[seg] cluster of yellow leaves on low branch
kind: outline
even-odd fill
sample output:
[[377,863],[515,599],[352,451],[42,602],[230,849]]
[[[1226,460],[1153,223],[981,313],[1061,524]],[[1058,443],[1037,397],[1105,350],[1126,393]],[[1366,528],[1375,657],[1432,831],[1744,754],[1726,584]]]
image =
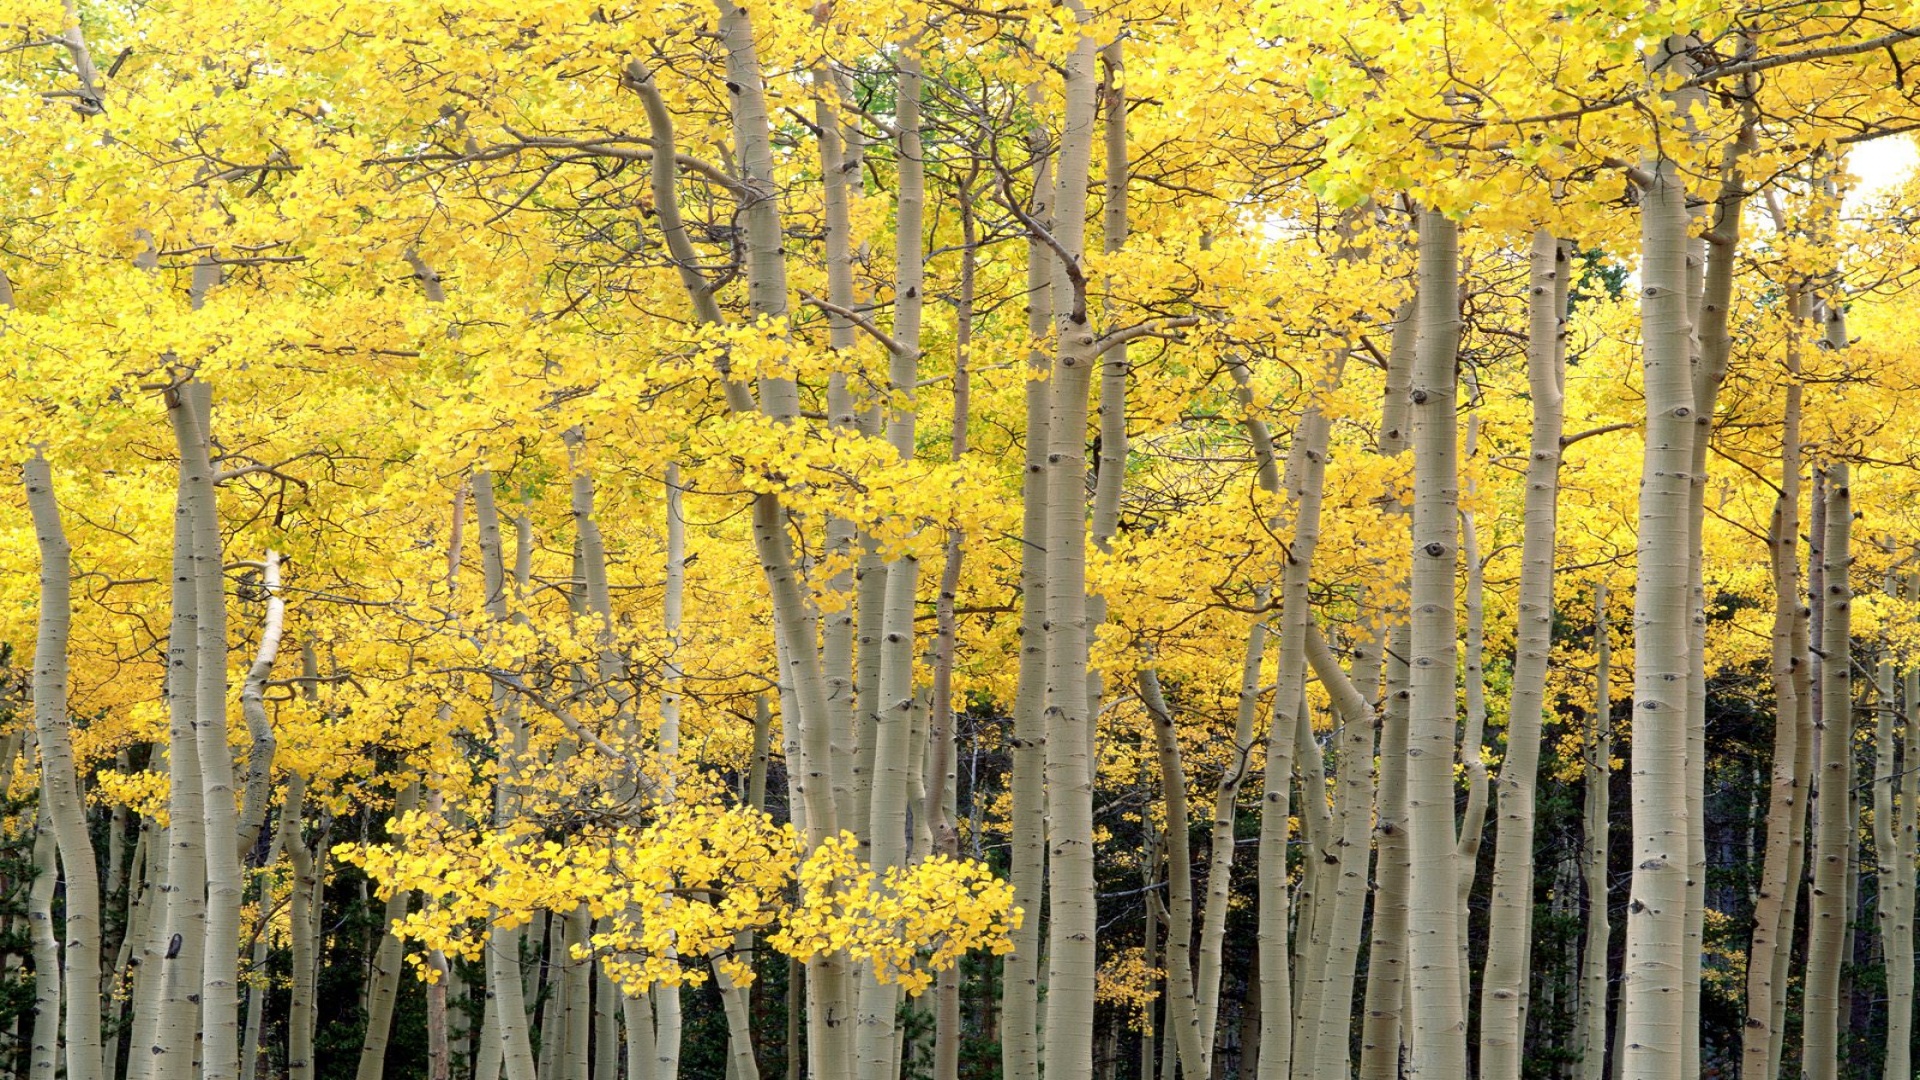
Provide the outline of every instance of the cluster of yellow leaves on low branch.
[[558,842],[517,829],[461,828],[440,817],[414,811],[395,820],[390,843],[351,845],[340,852],[377,882],[381,896],[418,890],[424,902],[392,928],[417,949],[408,959],[427,982],[438,977],[424,955],[432,950],[476,960],[484,953],[491,928],[510,929],[528,922],[536,911],[569,912],[584,906],[600,927],[575,958],[599,957],[604,970],[628,992],[705,982],[709,961],[738,986],[752,981],[753,970],[733,953],[740,935],[759,932],[774,949],[801,960],[833,952],[870,967],[875,978],[917,994],[972,949],[1005,954],[1024,913],[1013,904],[1012,888],[977,861],[936,856],[879,874],[860,859],[851,833],[830,838],[809,855],[797,831],[752,808],[675,803],[645,827],[589,832]]

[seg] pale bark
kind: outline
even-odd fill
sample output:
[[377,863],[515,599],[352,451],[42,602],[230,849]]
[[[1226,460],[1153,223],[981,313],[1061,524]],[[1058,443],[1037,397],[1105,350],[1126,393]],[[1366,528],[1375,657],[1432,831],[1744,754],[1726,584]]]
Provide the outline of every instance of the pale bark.
[[[933,837],[933,853],[955,858],[959,854],[958,837],[949,803],[958,799],[952,678],[957,646],[955,602],[967,537],[961,528],[948,529],[936,600],[936,638],[934,648],[927,774],[933,779],[923,811]],[[976,232],[968,177],[959,189],[962,241],[959,290],[956,304],[955,355],[949,456],[958,463],[967,453],[970,410],[970,360],[976,268]],[[936,987],[933,1080],[958,1080],[961,1039],[961,969],[957,963],[938,974]]]
[[[1024,923],[1011,934],[1013,949],[1003,963],[1001,1067],[1007,1080],[1037,1080],[1039,1074],[1038,983],[1046,857],[1044,768],[1047,749],[1046,687],[1050,668],[1047,649],[1047,583],[1049,360],[1041,346],[1053,322],[1051,253],[1039,236],[1031,236],[1027,245],[1027,320],[1030,339],[1025,386],[1025,431],[1020,558],[1021,615],[1016,696],[1013,704],[1010,879],[1016,904],[1025,912]],[[1044,229],[1053,223],[1053,189],[1048,134],[1038,126],[1028,136],[1034,153],[1033,190],[1027,215]]]
[[272,726],[265,709],[264,692],[278,651],[284,620],[284,600],[280,591],[280,560],[277,552],[269,550],[263,563],[261,584],[266,597],[261,636],[254,660],[243,682],[241,704],[251,743],[236,845],[241,854],[255,850],[264,821],[271,793],[271,773],[276,744]]
[[35,835],[31,850],[32,883],[28,892],[27,914],[34,971],[34,1002],[31,1017],[31,1042],[29,1052],[28,1076],[34,1080],[55,1080],[61,1061],[62,979],[59,937],[54,925],[53,902],[59,876],[52,796],[44,782],[40,786],[41,806],[35,816]]
[[1484,1080],[1519,1080],[1523,1056],[1522,1038],[1530,973],[1525,959],[1532,936],[1535,788],[1552,644],[1556,518],[1563,418],[1563,326],[1568,293],[1567,252],[1544,228],[1533,237],[1529,291],[1529,385],[1533,414],[1523,516],[1523,549],[1506,753],[1496,785],[1498,820],[1487,955],[1481,999],[1481,1074]]
[[[1096,108],[1095,42],[1084,32],[1063,64],[1065,111],[1059,142],[1056,196],[1059,209],[1051,233],[1060,255],[1054,266],[1055,348],[1047,443],[1046,638],[1048,680],[1046,764],[1048,867],[1048,978],[1042,1072],[1048,1080],[1091,1080],[1097,933],[1094,862],[1092,728],[1086,697],[1088,624],[1086,598],[1085,440],[1090,382],[1101,348],[1090,324],[1079,261],[1084,250],[1085,218]],[[1087,18],[1076,6],[1076,19]]]
[[[1628,913],[1623,1018],[1626,1080],[1660,1080],[1680,1073],[1688,1039],[1682,1023],[1685,1007],[1683,951],[1690,837],[1687,792],[1690,555],[1688,548],[1693,409],[1687,295],[1686,192],[1677,164],[1657,156],[1648,162],[1642,194],[1642,329],[1645,394],[1645,445],[1639,502],[1635,613],[1634,708],[1632,762],[1634,866]],[[1686,41],[1665,41],[1648,65],[1657,71],[1684,62]]]
[[38,452],[24,464],[25,489],[39,552],[40,609],[32,675],[33,719],[39,750],[44,807],[51,820],[64,882],[65,920],[61,936],[64,946],[61,987],[65,1003],[65,1075],[68,1080],[102,1080],[100,914],[99,878],[71,741],[71,718],[68,712],[68,645],[71,628],[71,550],[63,528],[48,461]]
[[[1331,860],[1322,876],[1327,895],[1322,987],[1317,1000],[1316,1064],[1313,1074],[1318,1080],[1337,1080],[1352,1073],[1350,1041],[1353,1024],[1353,985],[1368,884],[1370,813],[1374,798],[1372,779],[1377,718],[1372,702],[1339,665],[1317,628],[1311,628],[1307,644],[1310,665],[1332,699],[1335,709],[1338,783],[1338,826],[1324,857]],[[1354,665],[1362,686],[1377,687],[1380,668],[1363,654]],[[1376,659],[1380,653],[1377,640],[1366,648]]]
[[[1913,933],[1911,919],[1914,865],[1907,857],[1905,817],[1913,804],[1900,805],[1895,799],[1897,762],[1895,736],[1898,707],[1892,647],[1883,644],[1876,674],[1876,758],[1873,774],[1873,828],[1877,891],[1876,911],[1886,969],[1887,1007],[1887,1042],[1882,1074],[1886,1080],[1904,1080],[1911,1077],[1912,1004],[1914,985]],[[1894,570],[1887,571],[1884,590],[1889,598],[1898,601],[1901,585]]]
[[1160,767],[1160,779],[1167,820],[1166,836],[1168,893],[1165,907],[1168,927],[1165,962],[1168,988],[1166,1030],[1175,1045],[1183,1076],[1203,1079],[1208,1073],[1198,1026],[1191,947],[1193,932],[1193,902],[1189,843],[1190,823],[1186,793],[1186,777],[1173,716],[1164,698],[1157,676],[1150,666],[1139,673],[1140,697],[1152,721]]
[[1415,468],[1409,730],[1406,775],[1411,854],[1409,880],[1410,1074],[1433,1080],[1466,1075],[1466,1012],[1461,987],[1456,836],[1453,810],[1456,670],[1455,591],[1457,540],[1456,355],[1460,324],[1457,305],[1458,227],[1442,214],[1429,210],[1422,213],[1419,241],[1419,338],[1411,392]]
[[1610,638],[1607,618],[1605,578],[1598,578],[1594,586],[1593,649],[1596,663],[1591,730],[1588,734],[1584,766],[1582,869],[1587,897],[1586,933],[1580,971],[1580,1005],[1577,1029],[1580,1080],[1603,1080],[1607,1039],[1609,908],[1608,851],[1612,739]]
[[1774,598],[1771,657],[1774,721],[1764,861],[1755,906],[1755,922],[1748,959],[1746,988],[1746,1021],[1743,1027],[1741,1071],[1742,1080],[1770,1080],[1774,1076],[1775,1000],[1784,997],[1785,985],[1777,981],[1778,958],[1789,951],[1793,926],[1784,920],[1791,894],[1798,894],[1798,879],[1789,876],[1796,821],[1803,823],[1809,778],[1799,771],[1803,754],[1798,683],[1804,676],[1805,659],[1794,648],[1794,628],[1801,615],[1798,574],[1800,479],[1800,402],[1798,326],[1790,324],[1787,337],[1785,399],[1782,423],[1781,483],[1773,514],[1770,541]]
[[[411,894],[404,890],[396,892],[386,900],[382,914],[382,934],[366,978],[367,1020],[354,1080],[382,1080],[393,1015],[403,968],[403,943],[394,930],[395,924],[407,914]],[[397,798],[393,810],[395,818],[411,812],[417,805],[421,785],[416,782],[408,785]]]
[[239,825],[234,796],[233,766],[227,738],[226,697],[227,693],[225,584],[221,536],[216,505],[214,468],[210,458],[211,385],[192,379],[169,394],[169,408],[180,452],[181,504],[190,521],[195,664],[194,737],[197,751],[205,834],[206,907],[199,1006],[204,1080],[235,1080],[239,1070],[237,968],[243,876],[238,852]]
[[291,997],[288,1024],[288,1069],[291,1080],[311,1080],[315,1075],[314,1041],[316,1017],[317,936],[314,930],[318,916],[319,870],[312,852],[301,835],[306,787],[304,777],[295,772],[287,778],[285,800],[280,821],[282,844],[290,858],[293,870],[290,904],[290,935],[292,959]]
[[[1215,1057],[1222,976],[1222,961],[1236,848],[1236,821],[1240,788],[1250,768],[1260,696],[1260,678],[1267,637],[1265,621],[1257,618],[1249,624],[1231,755],[1216,788],[1210,839],[1206,897],[1202,914],[1196,997],[1202,1054],[1210,1064]],[[1265,607],[1268,595],[1264,588],[1255,591],[1255,607]]]
[[1847,465],[1833,462],[1826,467],[1827,507],[1823,548],[1821,704],[1819,715],[1820,755],[1817,794],[1818,821],[1807,969],[1803,1071],[1808,1080],[1834,1080],[1839,1074],[1840,997],[1842,956],[1853,913],[1847,908],[1847,868],[1857,834],[1851,804],[1852,715],[1850,645],[1851,590],[1848,579],[1852,517]]
[[[532,1051],[519,959],[522,930],[519,926],[506,926],[496,916],[486,950],[486,970],[489,995],[488,1021],[493,1025],[501,1056],[499,1065],[507,1080],[535,1080],[536,1069]],[[482,559],[486,609],[491,620],[502,623],[508,618],[507,577],[501,526],[490,472],[478,471],[471,480]],[[506,700],[502,689],[495,688],[493,705],[498,725],[496,737],[502,761],[501,775],[494,785],[494,828],[504,827],[517,807],[516,774],[526,741],[519,719],[518,699]]]
[[[1282,574],[1277,639],[1279,658],[1268,737],[1258,853],[1257,945],[1262,1036],[1257,1072],[1261,1080],[1279,1080],[1291,1074],[1294,1055],[1292,972],[1286,944],[1291,904],[1286,877],[1286,849],[1290,830],[1288,809],[1294,754],[1302,721],[1307,662],[1307,642],[1311,627],[1309,584],[1319,534],[1329,422],[1322,408],[1324,398],[1338,387],[1348,354],[1336,348],[1329,356],[1295,428],[1282,482],[1293,529]],[[1309,787],[1309,797],[1324,800],[1324,779],[1317,788]]]
[[1360,1080],[1398,1080],[1401,1070],[1407,979],[1406,975],[1411,855],[1406,794],[1411,638],[1411,625],[1404,623],[1394,629],[1388,650],[1385,705],[1383,709],[1375,831],[1378,854],[1359,1074]]

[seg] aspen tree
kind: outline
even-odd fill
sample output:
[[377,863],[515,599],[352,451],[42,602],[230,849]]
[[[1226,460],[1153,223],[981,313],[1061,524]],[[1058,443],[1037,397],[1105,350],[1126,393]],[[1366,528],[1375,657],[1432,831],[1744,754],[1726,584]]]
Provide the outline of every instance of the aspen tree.
[[[953,674],[957,648],[955,604],[967,536],[961,528],[949,528],[936,595],[936,631],[930,699],[928,775],[934,780],[923,810],[934,839],[932,852],[953,858],[959,854],[959,837],[948,800],[958,801],[958,776],[950,774],[958,750],[954,725]],[[949,459],[959,463],[967,453],[971,386],[969,369],[977,270],[977,233],[972,204],[972,173],[962,178],[957,193],[962,230],[960,279],[955,304],[955,341]],[[941,973],[937,984],[933,1080],[958,1080],[961,1039],[961,973],[956,965]]]
[[[365,993],[368,1002],[367,1021],[355,1074],[356,1080],[381,1080],[385,1072],[385,1061],[402,971],[402,942],[393,930],[394,924],[405,917],[410,903],[410,894],[402,889],[387,899],[382,912],[382,934],[367,975]],[[396,817],[413,811],[418,803],[420,784],[415,782],[407,785],[395,801],[393,811]]]
[[1185,773],[1172,712],[1168,706],[1153,667],[1145,667],[1138,676],[1141,699],[1153,725],[1160,766],[1160,779],[1168,823],[1166,835],[1168,895],[1163,911],[1167,925],[1166,960],[1169,993],[1166,1024],[1169,1039],[1174,1043],[1182,1072],[1189,1077],[1206,1077],[1208,1065],[1202,1053],[1195,1002],[1191,948],[1193,929],[1188,816]]
[[[868,842],[871,864],[882,870],[905,866],[912,852],[907,833],[909,818],[924,823],[924,818],[911,815],[910,777],[925,759],[912,753],[915,647],[914,600],[919,581],[918,557],[909,551],[886,563],[879,678],[871,711],[876,719]],[[898,60],[895,130],[897,166],[894,322],[889,344],[889,384],[893,401],[887,411],[886,438],[902,462],[914,458],[917,414],[916,388],[923,307],[923,248],[925,169],[920,127],[921,72],[910,42]],[[894,1021],[899,999],[898,986],[867,977],[861,983],[856,1021],[856,1063],[859,1076],[877,1078],[898,1073],[900,1052]]]
[[[1024,381],[1025,425],[1019,567],[1021,600],[1017,686],[1013,704],[1010,878],[1018,905],[1031,914],[1013,934],[1013,947],[1003,964],[1002,1069],[1009,1080],[1035,1080],[1039,1077],[1038,992],[1042,921],[1040,917],[1046,871],[1044,766],[1047,749],[1046,687],[1050,674],[1048,626],[1048,463],[1050,406],[1049,359],[1043,347],[1053,323],[1052,253],[1036,230],[1031,230],[1026,247],[1026,315],[1030,340]],[[1053,226],[1054,195],[1050,135],[1037,123],[1026,135],[1033,162],[1028,217],[1043,230]],[[1029,104],[1037,97],[1037,89],[1029,88]]]
[[[1062,69],[1065,110],[1058,142],[1054,202],[1058,209],[1048,234],[1056,255],[1051,282],[1055,341],[1047,432],[1046,629],[1047,671],[1046,769],[1049,931],[1047,941],[1048,972],[1042,1074],[1050,1080],[1091,1080],[1097,931],[1093,842],[1091,726],[1086,697],[1088,623],[1086,609],[1086,429],[1090,380],[1101,347],[1090,321],[1080,261],[1084,253],[1085,215],[1095,121],[1096,45],[1083,25]],[[1088,18],[1077,2],[1071,8],[1077,23]]]
[[28,1075],[35,1080],[55,1080],[61,1065],[62,980],[60,942],[54,925],[53,902],[59,876],[57,841],[54,829],[53,799],[46,783],[40,785],[41,806],[36,813],[30,866],[33,877],[27,900],[27,916],[35,974],[28,1067]]
[[1341,1077],[1350,1074],[1353,986],[1368,875],[1370,812],[1374,798],[1371,769],[1374,760],[1376,719],[1375,709],[1360,687],[1378,685],[1380,646],[1369,646],[1353,663],[1360,686],[1340,666],[1317,628],[1310,628],[1307,644],[1310,665],[1334,702],[1339,748],[1338,765],[1339,827],[1330,847],[1338,856],[1338,874],[1329,873],[1326,928],[1324,989],[1319,996],[1316,1076]]
[[1798,577],[1800,478],[1800,398],[1797,316],[1798,296],[1790,294],[1785,366],[1787,374],[1781,431],[1781,481],[1769,535],[1774,602],[1770,660],[1775,711],[1764,861],[1755,906],[1755,922],[1748,959],[1741,1070],[1742,1080],[1770,1080],[1775,1074],[1775,1000],[1784,1000],[1786,990],[1776,958],[1790,952],[1793,925],[1787,917],[1800,882],[1789,872],[1797,830],[1804,830],[1807,775],[1800,770],[1805,760],[1800,720],[1800,682],[1804,676],[1805,656],[1795,648],[1795,630],[1803,616]]
[[1495,786],[1498,818],[1487,956],[1482,988],[1480,1043],[1482,1076],[1489,1080],[1519,1080],[1523,1055],[1522,1038],[1530,973],[1526,959],[1532,935],[1535,785],[1551,648],[1559,471],[1564,409],[1564,319],[1569,288],[1567,251],[1546,229],[1534,233],[1530,257],[1528,370],[1533,416],[1527,471],[1522,564],[1506,753]]
[[1466,1021],[1460,966],[1456,838],[1453,814],[1454,690],[1457,669],[1454,580],[1457,551],[1456,355],[1460,323],[1457,306],[1458,226],[1443,214],[1429,208],[1421,213],[1419,241],[1419,339],[1411,391],[1415,476],[1407,793],[1411,856],[1409,881],[1410,1073],[1425,1078],[1462,1076],[1466,1067]]
[[1584,765],[1582,872],[1587,896],[1586,930],[1580,969],[1579,1022],[1580,1080],[1603,1080],[1607,1042],[1609,943],[1610,934],[1608,852],[1612,740],[1611,661],[1606,578],[1598,577],[1593,584],[1593,647],[1595,664],[1591,730],[1588,734]]
[[1821,554],[1823,559],[1820,694],[1819,726],[1818,819],[1807,960],[1803,1072],[1811,1080],[1832,1080],[1839,1075],[1839,1004],[1844,937],[1850,930],[1852,913],[1847,909],[1847,865],[1854,841],[1855,824],[1851,811],[1852,715],[1850,645],[1851,622],[1850,545],[1852,518],[1848,466],[1842,462],[1830,462],[1824,470],[1826,486],[1826,522]]
[[[1388,632],[1375,811],[1376,887],[1369,931],[1369,952],[1358,1076],[1363,1080],[1396,1080],[1402,1067],[1403,1015],[1407,992],[1406,970],[1410,859],[1406,792],[1411,638],[1409,621],[1401,620]],[[1401,303],[1392,325],[1379,434],[1374,450],[1383,457],[1395,457],[1408,450],[1410,397],[1418,335],[1417,273],[1415,296]]]
[[[521,927],[501,924],[497,917],[487,948],[488,1023],[494,1028],[494,1042],[500,1049],[499,1068],[507,1080],[535,1080],[536,1074],[519,963]],[[482,559],[486,610],[493,623],[509,621],[508,579],[500,518],[496,506],[493,476],[484,470],[475,472],[471,480]],[[518,758],[525,752],[525,736],[518,713],[519,699],[505,699],[504,689],[496,688],[493,702],[497,723],[496,742],[503,757],[509,758],[494,786],[495,828],[506,826],[517,798],[514,781]],[[518,545],[523,554],[527,545]]]
[[[1688,619],[1690,464],[1694,428],[1686,280],[1687,199],[1679,166],[1670,158],[1656,155],[1647,162],[1641,193],[1641,312],[1645,393],[1645,444],[1639,504],[1635,598],[1633,772],[1634,870],[1628,910],[1624,1000],[1625,1080],[1650,1080],[1678,1074],[1685,1051],[1683,953],[1689,832],[1686,791]],[[1675,37],[1655,47],[1646,65],[1656,77],[1684,64],[1689,41]]]
[[[100,1030],[100,937],[99,878],[75,764],[68,707],[68,645],[72,625],[71,552],[52,485],[51,466],[38,451],[24,466],[25,484],[40,560],[40,611],[33,666],[34,729],[39,750],[44,806],[51,821],[64,883],[65,912],[59,993],[50,996],[57,1016],[61,997],[65,1005],[65,1075],[72,1080],[101,1080],[103,1064]],[[36,1040],[43,1038],[36,1023]]]
[[[1911,918],[1914,866],[1907,857],[1906,840],[1911,803],[1901,804],[1895,799],[1897,771],[1895,738],[1897,707],[1895,666],[1891,648],[1883,643],[1876,670],[1875,759],[1872,776],[1873,800],[1872,824],[1876,865],[1876,913],[1887,972],[1887,1038],[1883,1077],[1890,1078],[1911,1076],[1912,1004],[1914,981],[1914,953]],[[1901,589],[1897,571],[1891,568],[1885,573],[1884,592],[1889,599],[1898,601]]]

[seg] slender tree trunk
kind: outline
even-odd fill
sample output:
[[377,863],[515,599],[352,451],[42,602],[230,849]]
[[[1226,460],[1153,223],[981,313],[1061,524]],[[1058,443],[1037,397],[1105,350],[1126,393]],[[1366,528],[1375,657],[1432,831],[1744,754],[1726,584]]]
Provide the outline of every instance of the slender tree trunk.
[[1388,650],[1385,703],[1380,744],[1380,780],[1376,809],[1377,876],[1371,932],[1359,1080],[1398,1080],[1402,1069],[1403,1017],[1407,993],[1406,963],[1411,857],[1406,794],[1410,701],[1411,625],[1404,623],[1394,629]]
[[[1895,736],[1898,707],[1895,665],[1891,646],[1883,643],[1876,681],[1876,759],[1873,776],[1873,821],[1877,893],[1876,910],[1886,970],[1887,1004],[1887,1041],[1882,1073],[1885,1080],[1904,1080],[1911,1077],[1912,1003],[1914,984],[1913,936],[1910,915],[1915,869],[1906,856],[1903,815],[1911,806],[1900,806],[1895,799],[1897,762]],[[1894,569],[1887,570],[1884,592],[1896,605],[1900,597],[1900,581]]]
[[1418,354],[1411,391],[1415,469],[1413,528],[1412,625],[1407,790],[1411,842],[1409,944],[1411,982],[1410,1073],[1426,1080],[1442,1080],[1466,1075],[1466,1013],[1461,987],[1456,837],[1453,816],[1456,652],[1455,619],[1455,569],[1457,561],[1456,358],[1460,321],[1457,307],[1458,227],[1442,214],[1429,210],[1422,213],[1419,241],[1420,299]]
[[38,451],[24,466],[26,494],[39,551],[40,610],[32,679],[34,729],[38,740],[44,806],[51,821],[64,882],[64,962],[61,978],[65,1006],[66,1080],[103,1080],[101,1028],[101,928],[99,878],[71,741],[71,719],[68,713],[68,644],[71,626],[71,550],[65,534],[47,460]]
[[1839,1074],[1840,993],[1842,956],[1852,914],[1847,908],[1847,869],[1856,833],[1851,807],[1852,707],[1851,701],[1849,547],[1852,517],[1847,465],[1833,462],[1826,467],[1827,508],[1823,549],[1821,707],[1819,715],[1820,759],[1817,801],[1819,816],[1807,970],[1803,1073],[1810,1080],[1836,1080]]
[[1140,695],[1153,723],[1160,765],[1162,793],[1167,815],[1167,877],[1168,881],[1166,962],[1168,988],[1166,1029],[1175,1044],[1183,1076],[1203,1079],[1209,1074],[1203,1053],[1194,998],[1192,944],[1193,932],[1193,899],[1189,843],[1190,823],[1186,793],[1186,776],[1173,718],[1152,667],[1140,671]]
[[[1309,628],[1309,662],[1334,702],[1338,752],[1339,827],[1327,855],[1339,861],[1322,876],[1328,891],[1324,986],[1318,1003],[1315,1078],[1344,1080],[1352,1070],[1353,985],[1369,875],[1369,816],[1374,798],[1371,770],[1375,753],[1376,713],[1370,700],[1339,665],[1317,629]],[[1378,687],[1379,665],[1362,657],[1354,662],[1362,686]],[[1367,649],[1376,660],[1382,647],[1377,640]]]
[[[403,968],[403,944],[392,928],[408,914],[410,892],[399,891],[386,900],[382,914],[382,935],[368,973],[365,995],[368,1001],[368,1019],[357,1064],[355,1080],[382,1080],[396,1001]],[[395,818],[415,810],[420,792],[419,782],[408,784],[397,798],[393,811]]]
[[[1222,958],[1231,896],[1231,878],[1236,848],[1236,825],[1239,791],[1249,771],[1260,698],[1260,677],[1267,636],[1264,619],[1256,618],[1248,627],[1231,756],[1216,788],[1207,873],[1207,894],[1203,909],[1196,995],[1202,1054],[1211,1063],[1215,1057],[1223,966]],[[1256,590],[1254,607],[1265,607],[1268,595],[1264,588]]]
[[1079,260],[1083,251],[1096,96],[1095,43],[1083,32],[1064,64],[1065,117],[1059,143],[1056,219],[1051,232],[1062,253],[1054,268],[1055,353],[1048,427],[1046,566],[1048,699],[1047,703],[1046,772],[1049,907],[1048,976],[1042,1074],[1049,1080],[1091,1080],[1097,929],[1094,866],[1092,728],[1086,697],[1088,621],[1086,606],[1086,431],[1090,382],[1101,348],[1090,324]]
[[1497,784],[1498,821],[1488,948],[1481,1000],[1481,1076],[1486,1080],[1519,1080],[1522,1065],[1525,1001],[1530,978],[1525,952],[1532,937],[1535,787],[1552,643],[1556,518],[1563,415],[1562,330],[1568,293],[1566,250],[1543,228],[1534,235],[1529,300],[1530,318],[1528,360],[1533,419],[1523,518],[1524,539],[1506,753]]
[[54,926],[53,903],[59,876],[52,796],[45,782],[40,785],[41,806],[35,817],[35,835],[31,853],[33,881],[29,889],[27,912],[34,969],[34,991],[28,1073],[32,1080],[55,1080],[61,1061],[62,979],[59,936]]
[[1782,481],[1773,516],[1770,540],[1774,593],[1771,664],[1775,714],[1764,861],[1755,906],[1755,922],[1747,965],[1746,1021],[1743,1027],[1741,1080],[1773,1080],[1776,1000],[1785,997],[1786,986],[1778,980],[1778,958],[1790,952],[1793,927],[1787,916],[1799,882],[1790,875],[1796,822],[1804,824],[1807,778],[1801,771],[1799,680],[1805,677],[1803,655],[1795,650],[1794,628],[1802,613],[1798,579],[1800,397],[1797,319],[1790,321],[1787,338],[1787,378],[1782,426]]
[[1608,973],[1610,937],[1608,855],[1612,739],[1610,638],[1607,618],[1605,577],[1595,580],[1593,643],[1596,667],[1591,729],[1585,755],[1583,806],[1583,873],[1587,896],[1586,937],[1582,961],[1579,1028],[1580,1080],[1603,1080],[1607,1042]]
[[[319,878],[319,868],[301,833],[306,788],[304,776],[294,772],[287,778],[285,800],[279,827],[282,844],[290,857],[293,873],[290,895],[290,939],[292,958],[292,975],[288,1025],[288,1069],[291,1080],[312,1080],[315,1075],[314,1037],[316,1013],[317,939],[312,930],[316,922]],[[311,665],[311,651],[306,654]]]
[[[1635,603],[1634,720],[1632,754],[1634,869],[1628,913],[1625,1000],[1625,1080],[1659,1080],[1680,1074],[1688,1034],[1683,1029],[1685,999],[1683,950],[1689,850],[1687,762],[1690,555],[1688,551],[1691,453],[1694,429],[1687,294],[1686,192],[1677,163],[1658,156],[1648,163],[1649,178],[1642,192],[1642,327],[1645,379],[1645,447],[1640,495]],[[1658,72],[1682,62],[1688,43],[1675,39],[1663,43],[1649,67]]]
[[[1003,963],[1001,1063],[1005,1080],[1035,1080],[1039,1077],[1038,994],[1046,856],[1044,771],[1047,749],[1046,689],[1050,668],[1047,650],[1047,583],[1049,360],[1039,343],[1045,341],[1053,324],[1051,252],[1036,234],[1027,243],[1027,321],[1030,340],[1025,386],[1025,434],[1020,556],[1021,616],[1016,696],[1013,704],[1010,883],[1025,918],[1011,936],[1013,948]],[[1044,229],[1052,227],[1053,195],[1049,134],[1037,125],[1027,138],[1033,155],[1033,192],[1027,214]],[[1029,93],[1030,104],[1036,104],[1037,88]]]

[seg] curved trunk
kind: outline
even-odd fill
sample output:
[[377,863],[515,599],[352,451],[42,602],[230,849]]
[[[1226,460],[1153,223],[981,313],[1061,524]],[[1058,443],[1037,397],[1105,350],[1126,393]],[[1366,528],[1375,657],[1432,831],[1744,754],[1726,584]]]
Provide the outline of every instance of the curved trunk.
[[1166,1005],[1166,1030],[1175,1045],[1183,1076],[1199,1079],[1208,1075],[1195,1004],[1191,942],[1193,937],[1191,858],[1189,847],[1190,821],[1186,796],[1186,776],[1174,721],[1155,673],[1149,666],[1139,674],[1141,698],[1152,720],[1160,767],[1162,795],[1167,815],[1167,931],[1165,964],[1169,993]]
[[64,882],[64,960],[61,977],[66,1005],[65,1060],[67,1080],[102,1080],[100,916],[99,879],[72,747],[68,709],[68,643],[71,625],[71,552],[60,517],[48,462],[38,451],[24,466],[26,492],[39,552],[40,608],[32,677],[33,721],[38,744],[46,813],[50,816]]
[[[1310,628],[1308,647],[1310,664],[1332,699],[1335,707],[1338,784],[1338,827],[1326,856],[1337,861],[1322,872],[1322,882],[1330,894],[1323,902],[1328,912],[1324,947],[1324,984],[1318,999],[1315,1078],[1334,1080],[1350,1075],[1353,987],[1364,905],[1368,887],[1370,810],[1373,802],[1372,769],[1375,753],[1376,714],[1372,704],[1341,668],[1317,629]],[[1362,685],[1378,685],[1380,643],[1376,639],[1354,663]]]

